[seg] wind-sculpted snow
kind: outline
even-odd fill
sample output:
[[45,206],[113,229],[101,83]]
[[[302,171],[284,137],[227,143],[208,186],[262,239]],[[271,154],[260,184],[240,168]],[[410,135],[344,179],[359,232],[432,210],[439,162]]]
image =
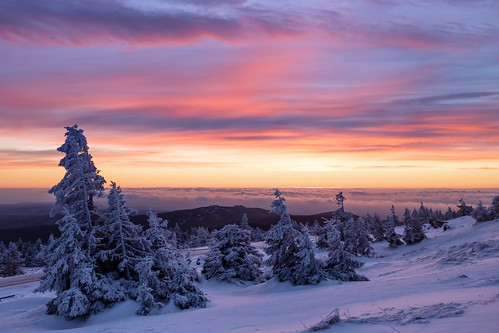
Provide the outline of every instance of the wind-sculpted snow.
[[487,241],[480,241],[456,245],[446,249],[440,250],[432,257],[435,259],[439,259],[437,264],[441,266],[448,265],[454,265],[469,264],[476,260],[491,258],[499,258],[499,240],[489,240]]
[[419,307],[412,307],[400,309],[392,307],[388,308],[380,308],[380,311],[374,314],[366,313],[358,317],[351,317],[346,314],[343,315],[348,318],[342,322],[347,323],[368,324],[366,323],[376,324],[380,324],[389,322],[393,322],[401,325],[405,325],[413,323],[429,323],[434,319],[438,319],[463,316],[466,310],[467,309],[476,305],[486,305],[490,303],[494,303],[499,301],[499,294],[482,301],[471,301],[464,303],[453,302],[447,303],[440,303]]

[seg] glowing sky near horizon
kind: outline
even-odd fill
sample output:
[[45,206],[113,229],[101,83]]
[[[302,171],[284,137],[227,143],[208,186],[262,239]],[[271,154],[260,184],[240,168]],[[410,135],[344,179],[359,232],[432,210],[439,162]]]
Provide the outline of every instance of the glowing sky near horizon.
[[59,181],[65,171],[56,165],[62,156],[55,150],[64,140],[64,127],[77,123],[84,130],[96,165],[106,179],[128,187],[174,186],[355,187],[499,187],[499,2],[494,0],[450,0],[266,1],[220,0],[74,1],[2,0],[0,6],[0,187],[50,187]]

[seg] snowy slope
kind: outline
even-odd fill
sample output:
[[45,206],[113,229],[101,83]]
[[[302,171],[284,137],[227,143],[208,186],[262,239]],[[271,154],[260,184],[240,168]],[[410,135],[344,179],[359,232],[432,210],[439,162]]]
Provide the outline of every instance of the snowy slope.
[[203,281],[201,288],[211,301],[208,308],[182,311],[169,307],[146,317],[134,315],[138,305],[132,301],[124,302],[105,312],[92,317],[86,321],[78,320],[68,322],[61,318],[46,315],[44,304],[54,296],[49,294],[31,294],[38,282],[0,288],[0,297],[16,293],[15,297],[0,301],[0,332],[48,332],[58,330],[74,332],[212,332],[301,332],[315,324],[337,307],[342,321],[324,332],[494,332],[499,326],[499,222],[495,221],[475,224],[473,218],[465,217],[450,221],[451,229],[447,231],[437,230],[428,230],[428,238],[419,244],[390,249],[385,242],[374,244],[377,255],[373,258],[363,259],[367,265],[358,271],[372,281],[340,283],[336,281],[324,282],[317,286],[294,286],[272,280],[260,285],[237,286],[224,283]]

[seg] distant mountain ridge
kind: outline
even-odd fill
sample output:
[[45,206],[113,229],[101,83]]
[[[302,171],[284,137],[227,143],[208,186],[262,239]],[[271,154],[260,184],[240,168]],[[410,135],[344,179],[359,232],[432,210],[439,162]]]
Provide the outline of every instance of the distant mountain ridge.
[[[225,206],[212,205],[210,206],[159,213],[160,218],[167,219],[169,228],[173,228],[177,223],[182,230],[194,227],[205,227],[211,230],[221,228],[227,224],[239,224],[245,212],[251,226],[267,230],[280,219],[277,214],[270,214],[268,210],[257,208],[250,208],[240,205],[231,207]],[[52,232],[56,236],[60,234],[55,223],[59,217],[49,218],[49,212],[53,205],[45,204],[16,204],[12,205],[0,205],[0,241],[9,242],[21,238],[26,241],[34,241],[39,238],[45,241]],[[290,215],[293,220],[302,223],[313,223],[316,219],[320,224],[326,218],[330,218],[333,212],[326,212],[312,215]],[[134,223],[147,226],[147,217],[144,213],[130,217]]]

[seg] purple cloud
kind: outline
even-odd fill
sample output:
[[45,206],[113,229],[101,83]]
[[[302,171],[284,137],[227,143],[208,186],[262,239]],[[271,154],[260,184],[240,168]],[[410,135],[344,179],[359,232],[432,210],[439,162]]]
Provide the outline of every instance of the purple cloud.
[[[238,18],[228,15],[209,13],[176,9],[168,10],[149,10],[134,8],[116,0],[106,1],[83,0],[71,1],[45,1],[29,0],[23,1],[8,0],[0,2],[0,38],[11,41],[27,40],[42,44],[79,45],[90,45],[116,43],[139,44],[153,44],[174,41],[189,41],[205,37],[211,37],[228,41],[236,40],[243,35],[251,35],[251,30],[260,28],[275,33],[289,33],[291,29],[279,26],[272,17],[268,18]],[[223,1],[225,5],[235,6],[244,3],[243,1]],[[210,1],[202,6],[213,7],[218,1]],[[201,1],[190,1],[186,4],[201,4]]]

